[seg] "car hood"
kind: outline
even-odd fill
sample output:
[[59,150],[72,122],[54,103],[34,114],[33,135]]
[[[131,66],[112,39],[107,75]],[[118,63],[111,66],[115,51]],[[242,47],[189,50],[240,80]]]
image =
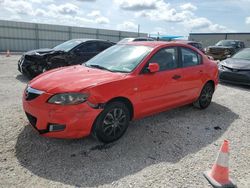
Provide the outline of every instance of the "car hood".
[[52,49],[48,48],[44,48],[42,49],[38,49],[29,51],[23,54],[26,55],[39,55],[49,53],[55,51]]
[[52,70],[44,73],[33,79],[29,84],[32,88],[51,93],[56,94],[54,93],[74,92],[78,92],[86,88],[105,83],[117,80],[124,78],[127,75],[123,73],[116,73],[98,69],[93,68],[89,68],[82,65],[77,65],[79,66],[73,66],[55,69]]
[[229,68],[235,69],[246,70],[250,70],[250,60],[239,59],[229,58],[221,62],[222,65]]

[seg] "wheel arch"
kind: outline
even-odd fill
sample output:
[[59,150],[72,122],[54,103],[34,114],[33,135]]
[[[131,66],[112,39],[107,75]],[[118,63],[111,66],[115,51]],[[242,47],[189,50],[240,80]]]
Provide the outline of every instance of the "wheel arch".
[[206,84],[211,83],[213,87],[214,92],[215,90],[215,82],[213,80],[209,80],[204,84],[203,88]]
[[110,99],[108,102],[107,101],[105,105],[107,105],[113,102],[121,102],[125,104],[128,108],[130,113],[130,120],[132,120],[134,116],[134,108],[133,104],[128,98],[120,96],[121,97],[117,97]]

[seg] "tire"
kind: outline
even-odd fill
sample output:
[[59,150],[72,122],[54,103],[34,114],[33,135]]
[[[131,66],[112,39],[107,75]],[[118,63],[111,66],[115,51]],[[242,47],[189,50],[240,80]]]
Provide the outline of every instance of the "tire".
[[98,140],[102,142],[107,143],[113,142],[119,139],[126,131],[128,127],[130,119],[130,113],[127,107],[124,103],[120,102],[113,102],[109,104],[108,104],[100,114],[97,118],[93,126],[93,134]]
[[203,109],[207,108],[210,104],[212,100],[212,97],[214,92],[214,88],[212,83],[208,82],[209,83],[206,83],[202,90],[200,95],[197,101],[194,102],[193,105],[198,108]]

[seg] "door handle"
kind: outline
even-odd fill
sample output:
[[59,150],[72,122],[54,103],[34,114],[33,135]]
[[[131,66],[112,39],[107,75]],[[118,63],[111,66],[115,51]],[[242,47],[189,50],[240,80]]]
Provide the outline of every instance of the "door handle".
[[181,76],[179,75],[175,75],[171,78],[177,80],[181,78]]

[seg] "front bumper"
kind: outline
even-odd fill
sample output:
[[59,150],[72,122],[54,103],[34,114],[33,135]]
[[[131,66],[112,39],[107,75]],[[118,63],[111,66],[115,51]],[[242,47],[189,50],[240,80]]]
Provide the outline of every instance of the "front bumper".
[[[65,106],[50,104],[46,102],[52,95],[48,93],[44,93],[34,99],[30,100],[26,100],[26,95],[24,92],[23,99],[23,108],[25,112],[30,123],[35,130],[44,136],[58,138],[79,138],[87,136],[91,133],[92,126],[96,118],[103,109],[94,109],[87,104],[87,102],[77,105],[71,105]],[[59,130],[52,130],[50,127],[51,124],[64,126],[64,128]]]
[[216,54],[208,52],[207,51],[206,55],[213,57],[214,60],[222,60],[227,59],[227,56],[231,54]]
[[19,61],[18,62],[18,71],[23,74],[29,76],[27,77],[31,77],[31,78],[36,76],[42,73],[42,66],[37,65],[38,62],[34,62],[26,59],[24,55],[23,55]]
[[228,82],[236,84],[246,85],[250,85],[250,71],[247,71],[237,70],[234,72],[230,70],[224,70],[220,69],[219,72],[219,77],[221,81]]

